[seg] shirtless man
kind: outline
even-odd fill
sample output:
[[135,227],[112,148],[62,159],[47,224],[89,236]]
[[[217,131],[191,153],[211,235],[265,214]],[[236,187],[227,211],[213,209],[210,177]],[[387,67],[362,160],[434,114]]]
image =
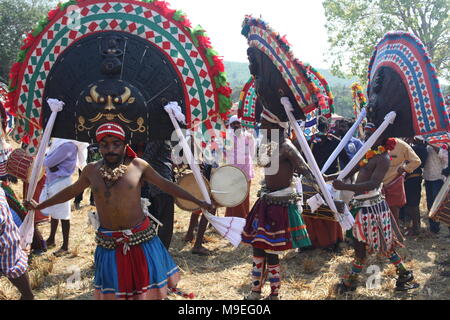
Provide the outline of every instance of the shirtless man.
[[107,123],[97,128],[96,137],[103,160],[90,164],[86,166],[77,182],[41,204],[25,203],[28,208],[42,209],[72,199],[90,186],[93,193],[98,214],[100,225],[96,235],[97,249],[95,253],[95,299],[134,299],[139,300],[162,299],[166,297],[168,288],[175,288],[179,278],[179,269],[156,234],[156,225],[145,216],[141,206],[141,182],[145,181],[156,186],[165,192],[173,196],[191,201],[212,212],[212,206],[203,201],[197,199],[173,183],[163,178],[146,162],[135,157],[137,156],[126,143],[126,134],[120,125],[113,123]]
[[[380,137],[375,144],[373,149],[366,154],[365,158],[348,176],[352,176],[359,171],[358,177],[355,184],[346,184],[339,180],[334,180],[333,185],[336,190],[346,190],[356,192],[350,206],[351,211],[355,218],[355,222],[352,231],[347,235],[354,240],[355,258],[352,267],[351,273],[346,276],[341,283],[337,285],[337,292],[341,294],[348,291],[355,291],[358,283],[358,278],[362,271],[367,260],[367,254],[377,253],[386,256],[395,266],[399,276],[396,286],[396,291],[405,291],[410,289],[417,288],[417,284],[413,283],[414,278],[412,271],[408,271],[404,265],[400,256],[396,253],[395,249],[404,246],[401,242],[403,238],[381,191],[383,180],[390,166],[390,157],[388,152],[395,148],[395,140]],[[366,135],[371,135],[374,131],[366,130]],[[373,124],[368,124],[368,129],[372,128]]]
[[[310,171],[298,151],[286,137],[285,130],[286,126],[274,115],[265,109],[262,115],[261,127],[263,134],[267,134],[267,139],[269,146],[261,146],[257,164],[265,168],[265,184],[260,192],[258,200],[247,217],[242,237],[243,242],[252,246],[253,252],[252,289],[246,300],[258,300],[262,298],[261,292],[267,276],[271,286],[271,293],[267,300],[278,300],[279,291],[281,283],[279,253],[287,250],[311,246],[307,231],[297,204],[299,197],[293,179],[294,172],[307,175]],[[279,169],[276,173],[271,175],[269,170],[274,161],[279,161]],[[279,137],[278,141],[271,141],[277,138],[272,134],[278,131]]]

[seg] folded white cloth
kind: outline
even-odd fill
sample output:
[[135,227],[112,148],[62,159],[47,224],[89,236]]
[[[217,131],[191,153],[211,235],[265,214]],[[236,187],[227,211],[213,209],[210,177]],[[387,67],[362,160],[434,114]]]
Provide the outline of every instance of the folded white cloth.
[[325,202],[323,198],[322,198],[320,194],[317,194],[307,200],[308,205],[313,213],[317,211],[321,206],[325,204]]
[[[43,189],[41,193],[39,202],[41,203],[46,200],[52,197],[58,193],[72,184],[72,180],[70,176],[59,179],[55,181],[50,185],[46,184]],[[45,215],[50,215],[54,219],[66,220],[70,220],[71,214],[71,200],[63,203],[52,206],[40,211]]]

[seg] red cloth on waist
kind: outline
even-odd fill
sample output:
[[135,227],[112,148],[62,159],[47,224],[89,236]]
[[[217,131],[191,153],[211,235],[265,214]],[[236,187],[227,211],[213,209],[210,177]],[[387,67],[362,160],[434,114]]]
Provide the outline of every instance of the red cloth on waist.
[[391,208],[396,207],[401,208],[406,205],[407,200],[406,195],[404,184],[405,180],[404,174],[395,179],[388,185],[383,187],[383,194],[385,195],[386,201]]

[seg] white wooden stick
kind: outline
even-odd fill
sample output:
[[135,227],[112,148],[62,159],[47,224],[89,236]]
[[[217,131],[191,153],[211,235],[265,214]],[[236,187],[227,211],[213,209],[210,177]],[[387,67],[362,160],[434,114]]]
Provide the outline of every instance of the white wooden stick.
[[392,112],[385,116],[384,122],[381,125],[351,160],[344,170],[339,174],[338,180],[342,180],[346,178],[349,173],[356,167],[368,151],[372,148],[375,143],[384,132],[389,125],[393,124],[396,118],[396,112]]
[[341,152],[352,138],[354,133],[358,128],[362,121],[363,121],[367,114],[367,112],[366,108],[364,108],[359,115],[358,119],[357,120],[341,141],[337,148],[336,149],[329,158],[322,169],[321,173],[324,174],[330,167]]
[[281,101],[285,109],[286,113],[293,128],[296,134],[297,140],[299,143],[310,167],[315,178],[318,183],[320,189],[325,198],[326,202],[335,215],[339,215],[337,209],[330,193],[326,185],[323,175],[322,175],[315,159],[310,148],[309,147],[307,141],[296,120],[292,113],[293,109],[292,105],[289,100],[289,98],[282,98]]
[[[176,103],[170,103],[165,108],[166,112],[168,113],[174,127],[177,135],[181,142],[184,153],[193,173],[197,183],[199,186],[205,201],[212,205],[211,199],[199,167],[195,161],[194,157],[185,137],[182,132],[178,122],[184,120],[178,106]],[[228,240],[236,247],[238,247],[241,241],[241,234],[245,225],[246,220],[242,218],[216,217],[210,213],[203,209],[202,210],[203,214],[208,221],[215,227],[218,232]]]
[[[63,111],[64,102],[54,99],[48,99],[47,101],[52,111],[52,113],[46,127],[38,148],[38,152],[35,160],[33,164],[32,171],[27,192],[26,200],[30,201],[32,199],[36,189],[45,158],[45,153],[51,137],[51,135],[58,112]],[[31,244],[34,233],[34,225],[35,211],[31,210],[25,218],[19,230],[21,247],[25,249]]]

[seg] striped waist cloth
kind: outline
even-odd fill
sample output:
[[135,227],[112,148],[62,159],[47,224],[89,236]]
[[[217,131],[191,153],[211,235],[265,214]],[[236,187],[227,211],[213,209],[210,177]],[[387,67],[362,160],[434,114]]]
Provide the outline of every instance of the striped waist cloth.
[[156,229],[156,225],[152,224],[147,217],[143,223],[130,230],[118,231],[109,231],[105,229],[100,228],[97,232],[96,237],[96,243],[100,246],[106,249],[113,250],[117,249],[118,247],[123,246],[124,254],[125,256],[132,246],[136,246],[151,240],[157,235]]

